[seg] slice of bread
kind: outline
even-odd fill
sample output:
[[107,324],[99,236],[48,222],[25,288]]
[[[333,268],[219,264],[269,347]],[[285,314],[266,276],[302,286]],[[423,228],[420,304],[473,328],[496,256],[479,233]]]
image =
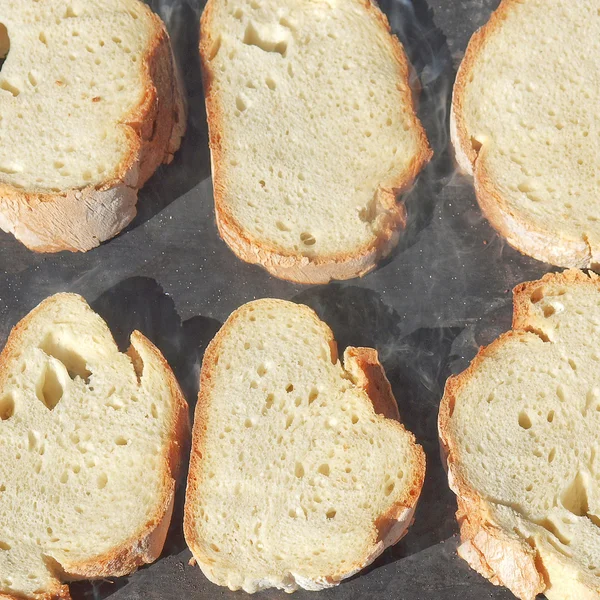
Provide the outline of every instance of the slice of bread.
[[396,202],[396,194],[408,188],[431,154],[426,137],[417,116],[409,83],[409,65],[400,42],[390,32],[388,21],[372,0],[230,0],[209,0],[202,17],[200,49],[202,56],[212,158],[216,218],[220,234],[238,257],[245,261],[262,265],[273,275],[301,283],[325,283],[332,279],[349,279],[370,271],[395,245],[405,222],[405,208]]
[[533,600],[539,592],[551,600],[596,600],[600,594],[600,404],[600,278],[573,269],[516,287],[513,329],[481,351],[466,371],[448,380],[439,415],[439,429],[443,451],[446,455],[450,486],[457,495],[462,542],[458,553],[476,570],[496,584],[506,586],[521,600]]
[[6,56],[0,72],[0,228],[13,234],[30,249],[42,252],[87,251],[120,232],[135,216],[138,191],[161,163],[170,162],[185,130],[185,113],[182,93],[167,33],[160,19],[138,0],[45,0],[39,3],[28,0],[4,0],[0,9],[0,58]]
[[458,162],[462,169],[473,174],[478,201],[484,214],[491,224],[514,248],[539,260],[566,267],[588,267],[600,261],[600,226],[597,173],[600,150],[598,142],[600,89],[596,80],[600,69],[600,54],[595,50],[600,30],[597,1],[565,2],[561,0],[503,0],[487,24],[473,36],[456,78],[451,117],[451,132]]
[[181,447],[189,430],[187,406],[173,374],[159,351],[140,332],[133,332],[128,354],[120,353],[104,321],[92,311],[81,297],[71,294],[58,294],[44,301],[15,327],[0,358],[0,597],[45,600],[70,597],[64,580],[124,575],[159,557],[171,518]]
[[205,575],[214,583],[251,592],[275,586],[290,593],[300,587],[311,591],[331,587],[371,563],[386,547],[396,543],[410,526],[424,479],[425,459],[422,449],[398,420],[397,406],[375,349],[347,348],[341,367],[332,331],[307,307],[284,301],[267,299],[245,304],[231,316],[207,349],[202,368],[186,499],[184,528],[186,540]]

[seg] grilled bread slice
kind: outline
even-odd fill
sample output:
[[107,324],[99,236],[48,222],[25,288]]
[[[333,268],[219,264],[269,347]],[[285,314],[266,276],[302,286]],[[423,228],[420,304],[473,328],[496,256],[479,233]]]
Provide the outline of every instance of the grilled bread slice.
[[159,351],[140,332],[133,332],[128,354],[120,353],[104,321],[92,311],[81,297],[71,294],[58,294],[47,299],[15,327],[0,358],[0,597],[42,600],[70,597],[67,586],[60,583],[70,580],[124,575],[159,557],[171,517],[181,446],[189,430],[187,406],[173,374]]
[[138,191],[161,163],[170,162],[185,130],[184,104],[167,32],[161,20],[140,0],[45,0],[41,2],[26,0],[5,0],[0,5],[0,59],[5,58],[0,75],[0,228],[13,234],[29,248],[40,252],[87,251],[120,232],[135,216]]
[[347,348],[342,367],[330,329],[308,307],[269,298],[246,304],[231,316],[206,351],[201,374],[201,387],[196,413],[185,512],[185,537],[204,574],[214,583],[251,592],[274,586],[289,592],[301,587],[312,591],[332,586],[371,563],[386,547],[399,541],[410,525],[424,479],[425,463],[423,451],[398,420],[397,406],[375,350],[363,348]]
[[595,50],[598,36],[598,2],[589,0],[565,3],[561,0],[503,0],[487,24],[473,36],[456,78],[451,119],[452,138],[460,167],[473,174],[477,198],[484,214],[495,229],[516,249],[539,260],[563,267],[589,267],[600,261],[600,229],[597,169],[600,153],[598,138],[600,89],[597,83],[600,66],[600,54]]
[[466,371],[448,381],[440,409],[439,426],[442,447],[447,457],[449,484],[457,495],[462,542],[458,553],[477,571],[496,584],[508,587],[520,600],[532,600],[541,592],[550,600],[585,600],[600,597],[600,457],[598,433],[600,422],[600,278],[573,269],[516,287],[513,329],[481,351]]
[[416,115],[409,80],[409,66],[404,51],[378,7],[369,0],[325,1],[279,0],[209,0],[203,13],[200,42],[211,145],[216,218],[221,236],[240,259],[264,266],[272,275],[302,283],[320,283],[359,276],[374,268],[378,259],[392,250],[406,221],[404,207],[396,202],[396,193],[408,188],[431,154],[424,131]]

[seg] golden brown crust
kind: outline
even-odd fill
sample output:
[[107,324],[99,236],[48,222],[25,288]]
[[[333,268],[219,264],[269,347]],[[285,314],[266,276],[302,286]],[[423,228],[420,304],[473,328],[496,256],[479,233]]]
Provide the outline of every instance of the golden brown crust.
[[469,484],[461,469],[461,458],[457,443],[450,423],[461,388],[468,382],[479,369],[482,363],[493,356],[507,341],[525,336],[536,335],[529,330],[535,325],[531,311],[531,302],[543,297],[545,286],[579,285],[586,286],[592,285],[600,291],[600,278],[592,273],[588,275],[578,270],[571,270],[561,273],[548,273],[540,280],[523,283],[514,288],[513,330],[502,335],[488,346],[480,349],[468,368],[462,373],[447,380],[439,411],[438,426],[442,455],[446,460],[450,487],[457,496],[458,508],[457,515],[462,541],[459,553],[473,568],[496,585],[501,585],[510,589],[515,595],[523,600],[532,600],[547,589],[549,583],[539,556],[535,548],[517,535],[505,531],[495,524],[487,502]]
[[560,236],[536,225],[528,216],[526,212],[522,213],[510,206],[499,190],[492,175],[488,171],[485,158],[486,149],[484,145],[476,149],[473,144],[464,119],[464,96],[472,72],[489,38],[500,28],[508,13],[514,5],[522,4],[522,0],[502,0],[498,8],[491,16],[488,22],[473,34],[459,68],[454,86],[451,114],[451,136],[458,164],[465,173],[473,174],[477,200],[484,215],[495,230],[515,249],[538,260],[562,267],[573,268],[582,268],[591,267],[597,260],[584,236],[579,239]]
[[[69,589],[67,585],[61,585],[57,580],[56,582],[55,588],[50,592],[35,595],[34,600],[71,600]],[[0,600],[29,600],[29,597],[21,594],[5,594],[0,592]]]
[[[168,383],[171,400],[171,411],[167,427],[172,434],[163,456],[165,476],[162,497],[158,500],[155,512],[136,533],[118,547],[82,562],[74,563],[61,562],[51,559],[60,569],[60,573],[51,573],[56,579],[56,589],[46,594],[36,596],[36,600],[70,600],[68,586],[59,584],[59,578],[84,579],[126,575],[136,570],[139,566],[155,561],[161,553],[170,523],[173,507],[176,482],[180,472],[183,451],[189,438],[189,421],[188,406],[176,378],[160,351],[139,331],[134,331],[131,335],[131,348],[142,347],[152,356]],[[18,323],[11,332],[5,347],[0,356],[0,373],[6,372],[5,366],[20,348],[22,335],[37,312],[42,311],[47,303],[61,302],[61,296],[70,296],[87,305],[86,301],[76,294],[58,294],[43,301]],[[16,600],[19,596],[0,596]]]
[[[304,581],[301,586],[307,589],[323,589],[337,584],[356,573],[371,563],[387,548],[401,539],[412,522],[415,508],[422,489],[426,470],[424,450],[416,442],[414,435],[406,430],[399,419],[397,404],[393,396],[391,387],[374,349],[348,347],[344,355],[345,368],[349,365],[348,374],[353,381],[356,377],[355,385],[367,393],[376,413],[384,420],[386,413],[396,413],[389,420],[406,435],[410,436],[416,467],[413,482],[407,486],[404,494],[390,509],[386,514],[380,516],[375,523],[377,534],[370,552],[359,562],[344,572],[332,574],[318,581]],[[200,378],[200,390],[195,411],[184,517],[184,533],[186,541],[196,560],[205,570],[209,570],[210,558],[203,552],[201,543],[197,536],[191,502],[198,497],[202,486],[201,465],[207,427],[208,408],[213,385],[212,380],[222,341],[228,334],[228,330],[240,319],[254,302],[250,302],[235,311],[228,319],[210,343],[204,355]],[[316,314],[313,310],[303,305],[299,305],[321,328],[330,347],[332,361],[337,361],[337,347],[332,331]],[[281,300],[267,300],[275,304],[289,304]]]
[[400,417],[397,404],[389,381],[379,360],[377,350],[370,348],[347,347],[344,353],[344,369],[350,374],[355,385],[366,392],[373,405],[375,412],[389,419],[400,421]]
[[326,283],[332,280],[343,280],[365,275],[396,246],[401,232],[406,223],[405,207],[395,197],[409,188],[418,174],[431,158],[432,154],[425,132],[416,114],[415,102],[409,85],[410,75],[410,65],[403,48],[396,36],[392,34],[388,20],[372,0],[362,0],[367,11],[389,35],[392,53],[397,63],[406,93],[403,105],[407,107],[406,113],[411,117],[411,128],[418,134],[419,148],[408,167],[389,188],[378,188],[378,200],[386,212],[387,218],[378,231],[376,239],[353,252],[310,257],[298,252],[291,252],[254,237],[238,223],[227,204],[226,164],[223,159],[222,112],[212,84],[213,75],[209,59],[216,40],[213,36],[209,25],[216,0],[208,0],[201,18],[200,52],[209,130],[216,219],[220,235],[238,257],[245,262],[261,265],[274,276],[298,283]]
[[186,115],[184,93],[172,52],[168,34],[161,20],[145,4],[139,3],[149,16],[154,29],[151,45],[142,59],[144,74],[144,92],[139,103],[123,120],[122,124],[128,140],[127,154],[112,178],[101,185],[89,186],[79,189],[69,189],[56,193],[28,191],[0,183],[0,228],[13,234],[30,249],[39,252],[86,251],[113,237],[131,222],[136,214],[137,192],[162,162],[169,163],[178,148],[186,126]]

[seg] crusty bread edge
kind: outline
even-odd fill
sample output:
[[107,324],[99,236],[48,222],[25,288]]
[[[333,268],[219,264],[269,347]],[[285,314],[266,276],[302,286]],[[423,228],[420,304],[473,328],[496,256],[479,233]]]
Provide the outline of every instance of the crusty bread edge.
[[222,125],[224,118],[216,96],[212,91],[213,73],[209,62],[210,51],[216,41],[208,25],[217,0],[209,0],[201,17],[200,53],[209,129],[216,221],[220,235],[234,253],[245,262],[262,265],[268,272],[277,277],[298,283],[313,284],[323,284],[333,280],[344,280],[364,275],[376,267],[377,262],[389,254],[398,242],[401,230],[406,226],[406,212],[403,204],[397,201],[396,196],[410,187],[418,174],[431,158],[432,154],[425,131],[417,116],[414,95],[410,89],[410,65],[403,48],[397,37],[392,34],[388,19],[373,0],[361,0],[367,11],[389,36],[392,51],[401,72],[401,78],[406,84],[406,96],[404,102],[419,140],[418,150],[404,173],[386,189],[378,188],[378,200],[387,210],[387,219],[376,235],[376,239],[353,252],[318,256],[308,256],[298,252],[291,252],[254,237],[238,223],[227,206],[226,164],[222,157],[223,153]]
[[506,587],[523,600],[534,600],[536,595],[550,590],[552,586],[542,560],[534,545],[529,545],[526,540],[505,531],[495,524],[486,501],[477,491],[471,488],[461,470],[458,445],[453,435],[450,422],[460,390],[478,370],[482,362],[493,356],[499,347],[509,340],[528,335],[538,335],[530,330],[536,327],[530,307],[530,299],[535,292],[547,284],[582,285],[593,285],[600,291],[600,279],[593,272],[588,275],[574,268],[560,273],[548,273],[540,280],[526,282],[514,288],[513,328],[486,347],[482,347],[467,369],[460,374],[447,380],[438,416],[438,428],[442,457],[446,464],[450,487],[457,496],[458,509],[456,514],[460,526],[461,542],[458,553],[475,570],[495,584]]
[[485,145],[478,150],[474,149],[465,121],[463,109],[464,94],[469,82],[469,77],[488,39],[502,24],[512,6],[522,4],[521,0],[502,0],[497,10],[493,12],[488,22],[473,34],[459,68],[454,86],[450,122],[451,138],[457,162],[461,170],[473,176],[477,200],[484,215],[494,229],[515,249],[538,260],[562,267],[573,268],[583,268],[590,267],[599,260],[600,253],[595,256],[585,235],[581,239],[567,238],[548,231],[535,225],[526,214],[517,212],[509,206],[485,165]]
[[[68,586],[59,584],[59,577],[68,580],[97,578],[126,575],[132,572],[142,565],[155,561],[162,551],[173,509],[175,488],[181,465],[183,451],[188,441],[190,428],[188,406],[178,383],[170,367],[161,353],[139,330],[131,333],[131,346],[128,354],[137,352],[136,348],[143,347],[151,354],[162,374],[167,380],[172,401],[169,429],[172,433],[163,456],[165,477],[163,497],[158,500],[155,513],[139,531],[116,548],[83,562],[75,563],[59,563],[49,554],[50,559],[57,563],[57,567],[60,572],[52,575],[56,578],[56,588],[46,594],[36,595],[36,600],[66,600],[70,598]],[[14,327],[0,356],[0,373],[13,355],[19,352],[22,335],[38,312],[43,311],[48,304],[60,302],[66,297],[82,303],[91,311],[85,299],[76,294],[60,293],[45,299]],[[22,596],[0,595],[0,599],[19,600]]]
[[140,101],[123,120],[129,142],[128,151],[112,179],[100,185],[92,185],[77,189],[69,189],[54,193],[29,191],[0,183],[0,228],[12,234],[30,249],[39,252],[86,251],[115,236],[132,221],[136,214],[137,192],[162,162],[169,163],[179,146],[186,129],[186,111],[184,91],[164,23],[143,2],[139,2],[154,27],[153,42],[142,59],[145,92],[141,96]]
[[[280,306],[292,303],[275,299],[263,299],[247,303],[232,313],[206,349],[200,375],[200,389],[195,410],[190,461],[184,515],[184,536],[193,556],[207,578],[218,585],[223,583],[213,573],[213,568],[202,549],[196,531],[192,506],[203,483],[199,476],[207,426],[207,415],[213,386],[211,382],[223,339],[228,335],[228,329],[254,305],[267,302]],[[405,494],[384,514],[379,517],[374,524],[378,531],[378,537],[374,538],[371,550],[362,561],[343,573],[334,573],[315,581],[306,579],[298,574],[290,573],[293,582],[253,581],[246,591],[257,591],[266,587],[277,587],[289,592],[302,588],[315,591],[335,586],[343,580],[355,574],[370,564],[388,547],[399,541],[412,523],[414,513],[423,485],[426,467],[424,450],[416,442],[415,437],[397,419],[387,419],[405,434],[410,435],[416,468],[413,482],[406,487]],[[347,348],[344,358],[353,364],[348,374],[357,387],[364,390],[380,390],[380,397],[370,399],[377,413],[378,408],[384,413],[398,414],[398,408],[382,366],[378,360],[376,351],[369,348]],[[294,304],[295,309],[300,307],[323,331],[331,351],[332,362],[338,361],[337,345],[331,329],[307,306]]]

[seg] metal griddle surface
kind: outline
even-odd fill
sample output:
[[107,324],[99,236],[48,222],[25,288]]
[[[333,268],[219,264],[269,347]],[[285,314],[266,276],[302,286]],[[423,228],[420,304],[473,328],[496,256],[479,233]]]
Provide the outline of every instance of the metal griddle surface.
[[[336,588],[317,594],[323,600],[459,600],[510,599],[512,594],[485,581],[456,556],[455,502],[440,462],[436,426],[437,410],[447,376],[463,369],[481,344],[486,344],[511,325],[511,288],[521,281],[540,277],[549,267],[512,251],[490,228],[479,212],[470,180],[455,173],[448,133],[448,109],[455,72],[472,32],[486,21],[499,0],[383,0],[381,6],[408,52],[423,87],[419,112],[436,155],[406,199],[410,225],[397,251],[374,272],[361,279],[321,286],[298,286],[272,278],[260,268],[241,263],[218,237],[214,221],[206,120],[197,51],[199,17],[203,0],[150,0],[169,28],[187,87],[190,112],[187,136],[173,164],[161,168],[140,193],[138,218],[121,236],[86,254],[34,255],[6,234],[0,234],[0,344],[4,342],[12,326],[46,296],[59,291],[80,292],[108,322],[121,347],[126,347],[129,333],[137,327],[160,347],[177,374],[192,408],[195,401],[200,360],[205,346],[229,314],[243,303],[262,296],[289,299],[310,305],[333,329],[341,349],[350,344],[377,347],[395,392],[403,420],[427,451],[428,466],[426,482],[413,526],[401,543],[387,550],[371,567]],[[89,598],[119,600],[208,600],[246,597],[210,584],[198,568],[187,565],[190,555],[182,538],[181,511],[184,487],[180,486],[176,510],[162,559],[127,578],[71,585],[74,599]],[[289,596],[271,589],[254,597],[273,600]],[[293,600],[316,599],[315,593],[296,592]]]

